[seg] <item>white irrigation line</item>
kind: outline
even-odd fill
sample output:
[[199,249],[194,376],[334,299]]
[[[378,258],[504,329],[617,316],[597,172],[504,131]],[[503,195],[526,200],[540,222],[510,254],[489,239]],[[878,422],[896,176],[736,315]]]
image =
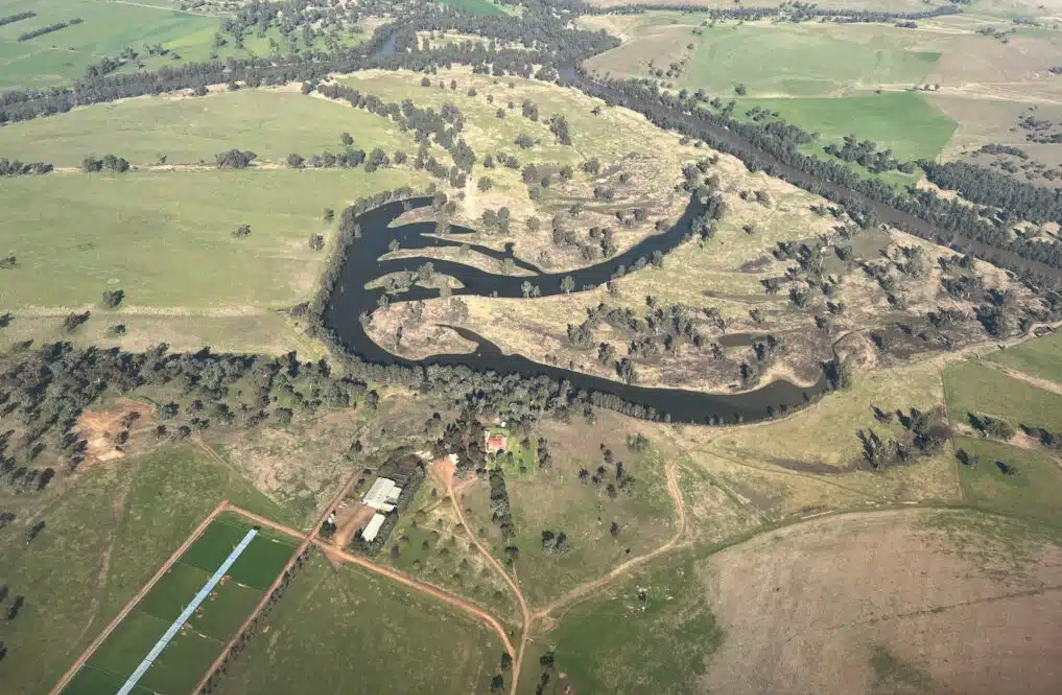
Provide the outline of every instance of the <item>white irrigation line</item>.
[[199,606],[206,598],[258,533],[256,529],[251,529],[229,555],[226,559],[164,634],[157,642],[145,658],[119,690],[116,695],[128,695],[140,679]]

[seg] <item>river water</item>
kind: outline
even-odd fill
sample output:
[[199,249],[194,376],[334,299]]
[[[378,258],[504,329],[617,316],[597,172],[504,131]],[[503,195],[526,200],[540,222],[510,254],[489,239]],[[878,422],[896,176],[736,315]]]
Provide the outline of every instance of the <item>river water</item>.
[[[670,416],[672,421],[692,423],[754,421],[770,417],[769,410],[796,409],[827,388],[824,378],[808,389],[778,380],[750,393],[720,395],[677,389],[649,388],[596,377],[530,360],[520,355],[506,355],[487,340],[464,328],[458,332],[479,345],[473,354],[437,355],[421,360],[410,360],[389,352],[369,338],[359,320],[360,313],[375,310],[384,289],[365,289],[372,281],[397,271],[414,271],[430,259],[436,272],[457,278],[465,287],[453,290],[453,296],[524,298],[522,283],[528,281],[539,287],[543,297],[562,293],[561,280],[568,275],[574,279],[576,292],[605,283],[621,265],[631,268],[640,257],[648,259],[655,250],[666,253],[682,243],[682,237],[690,232],[691,221],[705,210],[701,204],[692,200],[683,215],[671,229],[647,238],[629,250],[598,264],[567,273],[543,273],[529,277],[498,275],[450,260],[416,257],[381,260],[393,239],[398,241],[402,250],[460,246],[472,230],[454,225],[446,238],[434,238],[435,222],[420,222],[390,226],[405,210],[402,202],[392,202],[364,213],[358,219],[362,235],[349,250],[322,319],[344,347],[369,362],[405,365],[463,365],[475,370],[532,377],[543,375],[570,382],[576,389],[611,394]],[[393,298],[394,303],[437,297],[439,291],[416,287]],[[505,253],[473,245],[472,249],[499,259],[511,257],[511,247]],[[405,207],[416,209],[430,206],[431,198],[407,200]],[[518,266],[537,271],[531,264],[516,262]]]

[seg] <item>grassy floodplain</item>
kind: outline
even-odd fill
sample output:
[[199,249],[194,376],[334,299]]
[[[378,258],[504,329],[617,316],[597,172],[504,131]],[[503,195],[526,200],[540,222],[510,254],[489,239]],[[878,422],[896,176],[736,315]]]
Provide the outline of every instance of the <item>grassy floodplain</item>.
[[342,152],[340,136],[344,131],[354,136],[354,147],[368,152],[377,146],[392,154],[398,149],[416,152],[411,136],[400,134],[389,121],[366,111],[302,95],[294,91],[249,89],[194,98],[169,96],[143,97],[116,103],[95,105],[63,114],[20,123],[0,129],[0,156],[27,161],[44,161],[59,167],[79,167],[86,155],[101,156],[109,153],[127,158],[132,164],[160,164],[164,156],[166,165],[215,165],[215,154],[234,148],[256,152],[260,161],[280,163],[292,152],[308,157],[325,151]]
[[[151,307],[275,307],[289,305],[308,297],[325,255],[308,248],[309,234],[328,232],[321,215],[325,206],[338,210],[362,196],[408,184],[412,177],[406,171],[382,170],[370,175],[361,170],[329,171],[214,171],[129,173],[122,175],[56,175],[10,179],[0,190],[0,205],[10,212],[0,228],[0,248],[19,259],[0,295],[6,308],[96,305],[103,290],[122,287],[128,304]],[[233,238],[232,231],[246,223],[253,230],[249,237]]]

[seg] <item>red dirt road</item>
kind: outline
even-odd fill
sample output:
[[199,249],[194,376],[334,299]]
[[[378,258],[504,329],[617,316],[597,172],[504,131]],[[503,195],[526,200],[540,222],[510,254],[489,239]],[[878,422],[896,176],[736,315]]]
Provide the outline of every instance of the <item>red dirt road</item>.
[[228,508],[228,503],[225,499],[209,514],[205,517],[186,540],[174,552],[158,570],[155,574],[119,612],[117,616],[105,627],[49,692],[49,695],[59,695],[78,671],[88,660],[112,632],[178,559],[202,534],[206,528],[217,516]]

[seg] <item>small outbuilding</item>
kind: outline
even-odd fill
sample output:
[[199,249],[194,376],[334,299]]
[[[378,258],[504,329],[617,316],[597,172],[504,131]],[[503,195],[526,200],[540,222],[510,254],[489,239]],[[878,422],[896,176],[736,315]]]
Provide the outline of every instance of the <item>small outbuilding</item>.
[[385,514],[375,513],[362,532],[361,537],[366,543],[372,543],[377,536],[386,518]]

